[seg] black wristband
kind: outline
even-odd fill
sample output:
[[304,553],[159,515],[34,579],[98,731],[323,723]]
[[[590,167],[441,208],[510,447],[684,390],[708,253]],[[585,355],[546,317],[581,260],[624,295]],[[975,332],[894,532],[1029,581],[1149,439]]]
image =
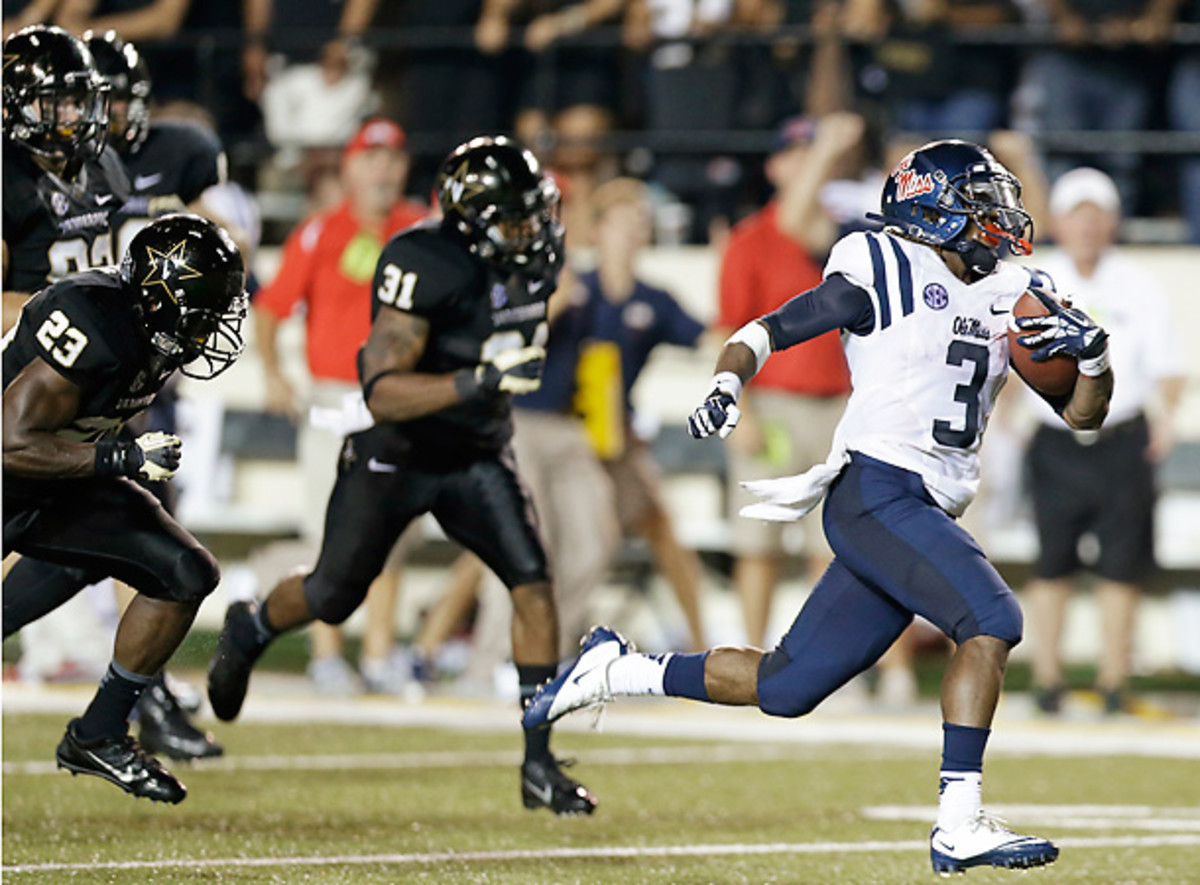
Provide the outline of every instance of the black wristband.
[[145,460],[145,456],[141,449],[135,442],[117,439],[101,439],[95,445],[94,475],[99,476],[136,476]]
[[456,370],[454,374],[454,382],[455,388],[461,400],[468,401],[478,398],[485,393],[482,381],[476,369],[464,369]]

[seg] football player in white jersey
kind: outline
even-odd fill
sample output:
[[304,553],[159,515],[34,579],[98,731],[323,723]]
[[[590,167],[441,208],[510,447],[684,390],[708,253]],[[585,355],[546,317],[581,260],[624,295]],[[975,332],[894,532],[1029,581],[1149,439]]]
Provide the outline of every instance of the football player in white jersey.
[[939,140],[905,157],[883,186],[880,233],[853,232],[834,245],[821,284],[733,334],[718,359],[710,393],[688,422],[693,436],[727,435],[737,423],[739,394],[770,354],[833,329],[841,329],[854,388],[828,460],[800,476],[748,484],[763,500],[742,510],[744,516],[796,520],[824,497],[824,529],[836,558],[814,589],[790,629],[773,651],[725,647],[694,655],[640,656],[609,627],[593,628],[575,665],[542,688],[526,709],[526,728],[552,722],[568,712],[622,695],[669,695],[728,705],[755,705],[772,716],[804,716],[849,679],[872,665],[918,613],[942,629],[957,645],[942,685],[943,745],[938,819],[930,838],[933,870],[950,873],[985,865],[1022,869],[1054,862],[1059,849],[1045,839],[1015,834],[981,808],[981,763],[1009,652],[1022,636],[1022,615],[1012,593],[973,539],[955,521],[978,490],[978,446],[995,398],[1006,377],[1010,357],[1006,332],[1015,300],[1026,290],[1040,293],[1050,315],[1014,320],[1037,361],[1061,354],[1077,359],[1080,376],[1071,394],[1050,402],[1072,428],[1097,428],[1105,418],[1114,380],[1108,365],[1107,334],[1080,311],[1064,307],[1045,294],[1052,284],[1044,275],[1000,260],[1003,254],[1028,254],[1032,223],[1020,200],[1020,184],[990,153],[971,142]]

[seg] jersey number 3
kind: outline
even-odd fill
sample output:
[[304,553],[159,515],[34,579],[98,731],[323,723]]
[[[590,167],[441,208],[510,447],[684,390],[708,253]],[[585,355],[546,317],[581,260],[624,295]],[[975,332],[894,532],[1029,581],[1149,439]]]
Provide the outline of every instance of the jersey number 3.
[[969,448],[976,440],[980,427],[980,394],[986,380],[989,361],[989,351],[984,345],[956,339],[950,343],[947,354],[947,364],[960,367],[965,363],[973,363],[974,367],[970,382],[957,385],[954,392],[954,401],[964,404],[966,411],[963,429],[954,429],[949,421],[937,419],[933,422],[933,436],[939,444],[956,448]]
[[36,339],[59,364],[65,367],[71,367],[88,344],[88,337],[78,329],[71,325],[69,320],[61,310],[54,310],[48,316],[36,333]]

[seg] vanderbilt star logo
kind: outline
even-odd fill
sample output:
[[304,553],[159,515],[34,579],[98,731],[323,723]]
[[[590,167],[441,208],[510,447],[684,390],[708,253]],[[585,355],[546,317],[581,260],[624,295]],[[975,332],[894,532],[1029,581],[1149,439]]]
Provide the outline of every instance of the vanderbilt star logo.
[[446,182],[445,187],[449,191],[450,200],[453,205],[461,205],[464,199],[469,199],[485,191],[486,187],[481,181],[469,179],[468,161],[464,160],[455,172]]
[[140,283],[141,287],[149,287],[157,284],[162,285],[173,302],[178,303],[172,287],[180,282],[201,277],[203,275],[183,262],[182,252],[186,243],[182,239],[166,253],[147,246],[147,254],[152,266],[151,270]]

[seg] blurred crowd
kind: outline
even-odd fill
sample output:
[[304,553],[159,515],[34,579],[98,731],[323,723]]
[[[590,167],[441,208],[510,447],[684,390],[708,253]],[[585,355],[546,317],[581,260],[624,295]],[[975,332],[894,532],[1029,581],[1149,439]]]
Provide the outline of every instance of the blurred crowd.
[[[143,50],[161,106],[185,99],[207,110],[229,151],[235,179],[255,192],[319,194],[337,176],[338,152],[367,114],[380,113],[404,125],[413,157],[408,193],[427,196],[437,161],[465,136],[509,130],[536,149],[581,197],[620,174],[650,182],[657,242],[709,242],[762,203],[771,186],[760,164],[782,119],[852,110],[866,121],[860,164],[884,169],[891,145],[951,134],[972,137],[1009,129],[1033,137],[1050,178],[1075,165],[1092,165],[1113,176],[1129,216],[1186,220],[1166,237],[1200,241],[1200,36],[1200,0],[580,0],[449,0],[440,3],[391,0],[14,0],[5,4],[4,33],[34,21],[54,22],[76,33],[113,29]],[[306,207],[286,202],[267,206],[268,238],[278,242]]]

